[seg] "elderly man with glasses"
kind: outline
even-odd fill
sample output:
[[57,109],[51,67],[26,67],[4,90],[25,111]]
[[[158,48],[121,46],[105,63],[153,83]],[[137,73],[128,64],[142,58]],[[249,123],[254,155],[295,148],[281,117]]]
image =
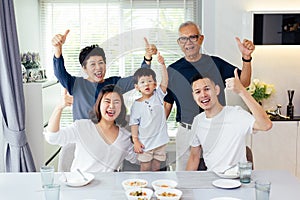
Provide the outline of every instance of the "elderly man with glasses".
[[[234,70],[236,67],[230,64],[219,57],[206,55],[199,52],[204,39],[204,37],[201,33],[199,26],[193,22],[189,21],[180,25],[179,29],[179,37],[177,41],[185,56],[169,66],[168,69],[169,80],[168,87],[168,93],[164,100],[165,104],[166,116],[170,114],[172,107],[175,101],[177,107],[176,120],[179,124],[176,139],[176,171],[185,170],[190,151],[189,143],[191,136],[191,125],[195,116],[203,111],[194,101],[192,95],[191,81],[194,76],[199,74],[203,76],[211,78],[215,83],[221,87],[221,92],[219,96],[219,100],[223,106],[225,103],[225,97],[224,93],[225,83],[225,79],[229,78],[234,76]],[[242,70],[238,70],[239,77],[241,82],[245,87],[250,84],[251,74],[251,55],[255,47],[251,41],[247,40],[241,42],[239,38],[236,38],[237,45],[242,55],[243,66]]]

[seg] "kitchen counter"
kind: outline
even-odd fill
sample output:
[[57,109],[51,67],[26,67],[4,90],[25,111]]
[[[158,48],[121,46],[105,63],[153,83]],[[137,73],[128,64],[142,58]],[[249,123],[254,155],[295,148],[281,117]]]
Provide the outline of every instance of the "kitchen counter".
[[271,116],[270,117],[271,121],[300,121],[300,116],[294,116],[293,119],[287,119],[281,118],[278,116],[279,117],[275,116],[277,117]]

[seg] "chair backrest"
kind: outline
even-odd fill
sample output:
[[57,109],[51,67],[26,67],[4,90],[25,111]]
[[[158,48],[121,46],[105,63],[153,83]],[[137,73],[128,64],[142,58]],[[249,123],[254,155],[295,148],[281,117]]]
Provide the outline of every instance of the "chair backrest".
[[[250,147],[246,146],[246,155],[247,161],[253,162],[252,163],[252,169],[254,169],[254,165],[253,158],[252,149],[251,151]],[[198,170],[199,171],[206,171],[207,169],[207,168],[205,164],[205,162],[203,158],[201,158],[199,163]]]
[[62,147],[60,152],[59,154],[58,167],[58,171],[60,172],[64,171],[65,172],[69,172],[71,168],[72,163],[74,158],[75,146],[75,144],[69,144]]
[[251,151],[250,147],[246,146],[246,155],[247,161],[253,162],[252,163],[252,169],[254,169],[254,165],[253,158],[252,149]]

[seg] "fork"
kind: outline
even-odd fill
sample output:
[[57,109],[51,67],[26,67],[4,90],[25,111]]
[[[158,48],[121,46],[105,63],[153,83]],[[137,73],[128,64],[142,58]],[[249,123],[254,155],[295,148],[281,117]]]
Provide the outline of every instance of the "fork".
[[89,181],[88,180],[81,171],[82,170],[78,169],[77,170],[81,176],[82,176],[85,181]]

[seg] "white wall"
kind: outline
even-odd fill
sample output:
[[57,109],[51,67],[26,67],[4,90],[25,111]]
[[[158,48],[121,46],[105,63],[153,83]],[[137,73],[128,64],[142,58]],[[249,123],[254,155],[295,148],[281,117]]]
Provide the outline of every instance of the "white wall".
[[40,30],[39,21],[38,0],[14,0],[14,3],[16,19],[18,35],[20,52],[40,52]]
[[[235,36],[252,39],[252,32],[251,15],[250,11],[294,11],[296,7],[300,13],[300,0],[294,0],[283,1],[279,0],[250,0],[239,0],[241,1],[231,0],[222,1],[214,0],[204,0],[203,11],[203,33],[205,36],[204,52],[217,55],[238,66],[242,66],[241,57],[234,39]],[[272,97],[264,102],[264,107],[267,109],[274,107],[278,104],[282,104],[282,113],[286,115],[286,106],[288,102],[287,89],[295,89],[295,93],[293,102],[295,107],[294,115],[300,115],[300,64],[299,60],[300,52],[300,45],[288,46],[268,46],[256,46],[256,50],[253,54],[253,78],[258,78],[268,83],[274,83],[276,90],[276,94]],[[210,23],[204,23],[208,21]]]

